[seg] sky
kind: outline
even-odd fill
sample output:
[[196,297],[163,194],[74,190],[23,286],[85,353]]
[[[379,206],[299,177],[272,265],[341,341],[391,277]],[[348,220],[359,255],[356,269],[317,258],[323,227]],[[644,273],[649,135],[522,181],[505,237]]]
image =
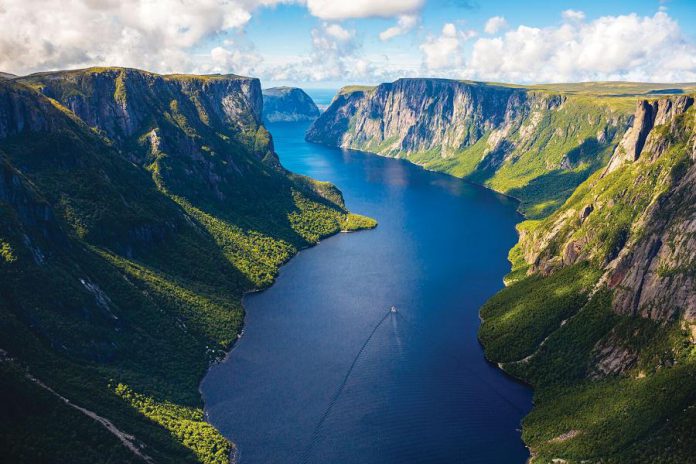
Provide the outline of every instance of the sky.
[[259,77],[263,86],[296,85],[312,88],[334,88],[350,84],[373,84],[392,81],[400,77],[437,77],[527,84],[532,83],[620,80],[655,82],[696,82],[696,0],[611,0],[571,1],[527,0],[519,1],[471,0],[0,0],[0,71],[23,75],[40,71],[98,66],[128,66],[161,73],[229,73]]

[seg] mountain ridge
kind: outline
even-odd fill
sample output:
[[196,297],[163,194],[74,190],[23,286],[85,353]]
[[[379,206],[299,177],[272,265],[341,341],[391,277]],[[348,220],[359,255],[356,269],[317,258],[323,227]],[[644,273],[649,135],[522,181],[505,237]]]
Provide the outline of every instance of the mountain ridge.
[[[41,74],[0,82],[0,328],[1,338],[0,387],[5,397],[0,439],[6,458],[37,463],[57,459],[72,462],[143,462],[100,420],[79,411],[91,411],[133,439],[132,443],[154,462],[228,463],[233,446],[205,421],[197,385],[211,362],[221,358],[234,342],[243,324],[242,294],[271,284],[280,266],[300,250],[335,232],[375,226],[374,221],[348,213],[336,187],[288,172],[279,163],[270,135],[261,123],[262,104],[259,80],[234,77],[166,76],[125,68],[93,68],[84,70]],[[62,398],[83,409],[71,408]]]

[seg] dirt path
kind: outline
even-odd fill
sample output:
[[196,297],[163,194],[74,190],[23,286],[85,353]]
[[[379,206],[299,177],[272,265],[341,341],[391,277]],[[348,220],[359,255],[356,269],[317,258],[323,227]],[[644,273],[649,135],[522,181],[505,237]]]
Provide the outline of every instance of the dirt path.
[[27,372],[26,378],[49,392],[61,400],[67,405],[75,409],[99,423],[122,442],[124,446],[140,458],[149,463],[155,463],[152,459],[141,450],[142,445],[137,444],[134,436],[121,431],[109,420],[99,415],[94,412],[77,405],[73,403],[68,399],[64,397],[42,382]]

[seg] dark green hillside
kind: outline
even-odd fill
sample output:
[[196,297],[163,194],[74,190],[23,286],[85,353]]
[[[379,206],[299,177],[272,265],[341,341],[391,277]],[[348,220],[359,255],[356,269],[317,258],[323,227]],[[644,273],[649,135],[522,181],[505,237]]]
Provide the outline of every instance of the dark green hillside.
[[[243,322],[242,293],[271,284],[279,266],[298,250],[355,223],[335,187],[288,173],[279,164],[269,135],[260,123],[260,88],[257,80],[230,76],[162,76],[126,69],[94,69],[37,75],[22,80],[29,85],[0,80],[0,395],[0,447],[7,462],[195,462],[226,463],[232,446],[204,420],[197,386],[209,363],[220,358],[235,340]],[[136,452],[84,410],[92,411],[121,431]]]

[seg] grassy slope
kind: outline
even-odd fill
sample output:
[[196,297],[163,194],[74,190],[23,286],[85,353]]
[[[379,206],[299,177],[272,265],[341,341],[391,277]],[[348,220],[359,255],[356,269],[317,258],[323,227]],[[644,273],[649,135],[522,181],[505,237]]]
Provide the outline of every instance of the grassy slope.
[[[691,433],[696,423],[696,347],[688,326],[678,321],[656,322],[644,319],[618,315],[611,310],[611,291],[600,289],[590,297],[601,273],[600,268],[615,251],[617,242],[641,236],[641,225],[635,222],[643,211],[675,182],[675,173],[683,171],[684,163],[693,163],[688,155],[689,147],[678,141],[654,163],[642,162],[626,165],[603,178],[596,174],[579,187],[559,211],[545,220],[522,223],[520,227],[528,236],[536,231],[549,230],[571,211],[587,204],[612,206],[597,209],[581,224],[572,219],[565,222],[558,234],[564,241],[551,241],[542,252],[548,257],[560,253],[559,245],[569,238],[585,241],[594,253],[590,261],[567,267],[548,276],[525,276],[526,266],[519,245],[511,252],[513,271],[509,279],[512,284],[493,297],[482,309],[483,325],[479,335],[490,360],[503,363],[504,369],[535,386],[535,408],[524,422],[523,437],[535,453],[535,462],[550,462],[557,457],[572,462],[693,462],[696,446]],[[592,379],[592,375],[599,356],[595,348],[600,343],[609,343],[636,355],[637,360],[625,373]],[[693,109],[676,124],[693,124]],[[693,126],[681,132],[693,133]]]
[[[546,216],[558,208],[589,175],[606,164],[624,130],[609,125],[608,120],[616,118],[624,118],[633,111],[635,101],[629,98],[607,99],[609,98],[568,96],[566,102],[557,110],[546,111],[536,125],[531,136],[525,136],[521,133],[530,121],[514,129],[506,138],[516,146],[502,164],[493,170],[485,162],[487,139],[481,139],[478,143],[450,158],[423,162],[426,167],[447,172],[487,186],[497,191],[516,197],[521,201],[520,210],[528,218],[537,218]],[[597,135],[605,130],[605,140],[599,141]]]
[[[174,149],[150,154],[150,148],[139,133],[117,145],[94,132],[63,107],[18,84],[0,84],[0,105],[10,98],[51,122],[48,128],[0,140],[0,168],[12,190],[0,203],[0,348],[8,353],[0,363],[0,419],[2,456],[15,462],[119,462],[140,461],[93,420],[74,411],[27,379],[26,371],[70,400],[105,417],[144,446],[143,452],[158,462],[226,462],[232,445],[204,421],[197,385],[210,362],[221,357],[234,341],[243,323],[242,293],[271,284],[279,266],[298,250],[340,230],[375,224],[345,212],[340,194],[333,186],[286,173],[268,152],[269,140],[262,126],[253,131],[230,131],[216,135],[204,122],[194,94],[165,111],[143,133],[157,127],[162,140],[174,141],[182,133],[208,147],[209,166],[228,182],[218,187],[226,200],[221,202],[187,159]],[[116,80],[112,98],[124,98],[130,88]],[[232,161],[244,175],[231,174],[223,167]],[[166,80],[208,78],[167,76]],[[131,163],[133,152],[143,164]]]

